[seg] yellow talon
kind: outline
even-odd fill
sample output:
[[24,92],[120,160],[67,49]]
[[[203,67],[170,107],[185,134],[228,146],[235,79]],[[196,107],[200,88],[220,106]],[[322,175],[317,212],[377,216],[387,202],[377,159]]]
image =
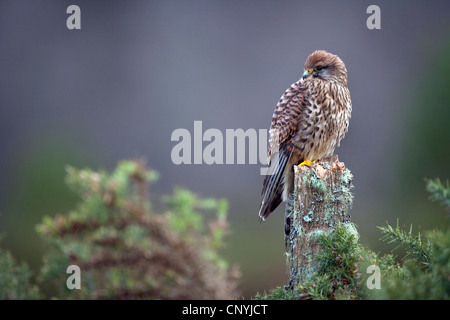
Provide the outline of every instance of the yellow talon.
[[313,164],[317,163],[316,162],[316,160],[312,162],[308,160],[305,160],[299,164],[298,167],[300,167],[304,165],[308,166],[309,167]]

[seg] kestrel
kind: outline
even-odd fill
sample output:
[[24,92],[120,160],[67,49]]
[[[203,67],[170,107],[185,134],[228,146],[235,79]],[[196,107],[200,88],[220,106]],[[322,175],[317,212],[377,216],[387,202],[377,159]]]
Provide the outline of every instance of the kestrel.
[[304,72],[301,79],[290,86],[282,96],[277,105],[273,114],[269,136],[268,158],[271,165],[271,173],[265,177],[263,186],[261,206],[259,212],[259,217],[264,220],[274,211],[281,202],[286,200],[293,191],[293,165],[309,165],[313,162],[333,154],[335,147],[339,145],[347,132],[352,108],[350,93],[347,86],[347,70],[343,61],[337,56],[322,50],[317,50],[308,57],[304,65]]

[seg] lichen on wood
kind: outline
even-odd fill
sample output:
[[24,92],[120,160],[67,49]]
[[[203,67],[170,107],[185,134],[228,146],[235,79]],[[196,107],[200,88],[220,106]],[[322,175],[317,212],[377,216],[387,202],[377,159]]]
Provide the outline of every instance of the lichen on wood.
[[287,288],[291,288],[301,282],[310,280],[319,265],[315,256],[320,250],[317,240],[319,236],[332,230],[339,224],[345,224],[350,222],[350,211],[353,199],[351,191],[353,187],[351,173],[342,162],[339,162],[337,155],[333,155],[309,166],[294,167],[294,192],[286,207],[285,218],[285,234],[286,256],[290,280]]

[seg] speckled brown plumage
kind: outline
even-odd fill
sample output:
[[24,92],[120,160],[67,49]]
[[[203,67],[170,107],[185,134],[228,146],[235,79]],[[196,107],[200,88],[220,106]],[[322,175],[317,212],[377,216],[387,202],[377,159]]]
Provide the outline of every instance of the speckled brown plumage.
[[307,59],[304,66],[305,71],[301,79],[290,86],[282,96],[275,109],[273,116],[270,130],[268,155],[272,170],[271,174],[266,176],[263,186],[261,207],[259,213],[260,218],[264,221],[275,208],[293,192],[293,166],[298,164],[305,160],[314,161],[333,154],[335,147],[339,145],[347,132],[352,109],[350,93],[347,87],[347,70],[342,60],[337,56],[322,50],[318,50],[312,53]]

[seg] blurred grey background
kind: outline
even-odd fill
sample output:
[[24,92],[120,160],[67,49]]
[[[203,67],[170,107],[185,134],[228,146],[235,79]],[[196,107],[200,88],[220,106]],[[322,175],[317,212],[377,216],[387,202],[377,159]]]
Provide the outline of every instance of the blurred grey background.
[[[287,279],[284,254],[282,205],[266,222],[259,224],[257,216],[263,177],[259,175],[260,165],[173,165],[170,155],[176,143],[171,141],[171,132],[183,127],[193,133],[194,120],[203,120],[203,129],[268,129],[274,107],[285,89],[301,77],[304,60],[315,49],[324,49],[340,56],[347,65],[353,109],[349,132],[336,152],[354,174],[355,196],[352,217],[359,229],[363,243],[375,250],[386,251],[392,248],[379,241],[380,234],[376,227],[389,222],[426,230],[449,224],[441,207],[428,201],[423,182],[424,177],[449,178],[450,42],[450,1],[148,1],[80,1],[23,0],[19,1],[0,1],[0,232],[5,236],[1,244],[36,271],[41,267],[44,248],[34,229],[43,216],[69,211],[77,201],[64,184],[64,165],[110,170],[123,158],[145,158],[149,166],[160,172],[160,180],[150,189],[153,195],[169,194],[175,186],[183,186],[205,197],[224,197],[229,199],[231,232],[224,254],[230,262],[240,265],[243,275],[240,289],[246,297],[285,283]],[[66,9],[71,3],[81,7],[81,30],[68,30]],[[376,3],[381,9],[381,30],[368,30],[366,7]]]

